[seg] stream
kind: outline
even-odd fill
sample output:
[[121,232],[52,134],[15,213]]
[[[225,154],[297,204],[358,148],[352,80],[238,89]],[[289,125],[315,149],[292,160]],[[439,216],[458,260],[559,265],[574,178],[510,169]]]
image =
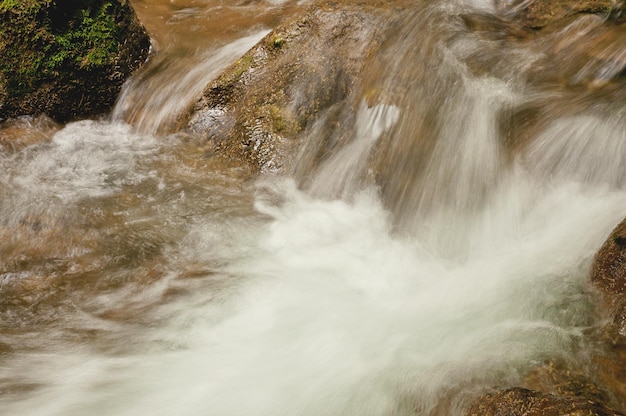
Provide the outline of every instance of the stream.
[[[174,129],[176,118],[218,74],[275,27],[310,6],[310,1],[130,0],[155,42],[149,63],[128,81],[110,117],[58,125],[44,118],[12,120],[0,128],[0,410],[6,415],[35,416],[211,415],[216,416],[315,416],[462,415],[472,400],[491,389],[525,385],[529,373],[552,359],[586,372],[605,348],[597,335],[603,324],[587,280],[592,257],[626,212],[626,85],[623,80],[626,28],[604,26],[602,18],[586,14],[550,35],[514,37],[516,29],[505,18],[512,8],[485,0],[398,1],[407,8],[378,53],[378,61],[363,74],[364,88],[383,92],[378,103],[363,102],[350,117],[352,140],[317,162],[301,152],[287,173],[252,175],[245,163],[229,163],[207,151],[206,140]],[[307,131],[307,145],[322,139]]]

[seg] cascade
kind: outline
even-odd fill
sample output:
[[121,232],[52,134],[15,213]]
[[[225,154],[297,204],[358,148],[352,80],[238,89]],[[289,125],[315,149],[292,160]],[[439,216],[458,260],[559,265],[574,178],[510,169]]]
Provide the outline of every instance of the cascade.
[[[168,22],[194,41],[192,20],[222,12],[242,27],[237,33],[229,26],[228,43],[192,44],[198,52],[183,54],[165,45],[144,71],[129,81],[110,120],[78,121],[52,130],[33,122],[12,131],[15,136],[31,130],[46,139],[13,147],[0,142],[0,410],[13,415],[236,415],[461,415],[474,398],[493,387],[523,386],[530,372],[552,359],[585,372],[602,349],[594,335],[601,325],[587,281],[590,260],[625,211],[626,110],[620,76],[626,45],[595,16],[582,16],[549,35],[518,37],[508,17],[517,6],[508,2],[450,0],[403,2],[403,16],[395,22],[355,91],[376,91],[376,100],[364,96],[344,124],[348,139],[317,161],[305,150],[319,148],[328,129],[315,126],[303,132],[305,143],[287,173],[252,178],[243,164],[227,162],[208,151],[206,140],[176,131],[177,118],[215,75],[270,30],[273,20],[308,6],[296,1],[236,2],[177,0]],[[149,22],[171,2],[143,0],[138,11]],[[471,30],[471,19],[492,21],[486,30]],[[160,42],[174,42],[176,37],[161,36]]]

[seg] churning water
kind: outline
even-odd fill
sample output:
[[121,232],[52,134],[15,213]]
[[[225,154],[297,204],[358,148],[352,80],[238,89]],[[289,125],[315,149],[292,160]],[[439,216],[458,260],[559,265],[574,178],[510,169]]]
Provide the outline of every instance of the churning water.
[[[522,385],[526,372],[548,359],[562,359],[583,367],[594,350],[589,335],[598,324],[586,282],[590,260],[611,229],[625,214],[624,174],[626,113],[623,101],[606,103],[620,92],[597,93],[594,89],[557,87],[531,71],[567,34],[567,29],[543,40],[493,45],[494,40],[460,29],[459,11],[498,12],[475,0],[469,4],[428,2],[410,17],[435,23],[429,27],[408,24],[388,51],[400,59],[378,78],[379,85],[392,88],[393,78],[406,80],[409,67],[421,79],[393,101],[361,106],[355,118],[354,140],[311,170],[306,186],[290,176],[250,178],[246,169],[207,155],[203,141],[185,136],[152,137],[120,121],[85,121],[69,124],[39,144],[0,148],[0,410],[13,415],[361,415],[462,414],[469,401],[488,388]],[[472,73],[470,65],[490,59],[490,74]],[[572,59],[570,71],[573,79],[589,61]],[[391,148],[376,160],[372,155],[378,146]],[[366,179],[373,168],[380,172],[378,182]],[[221,61],[229,48],[215,54]]]

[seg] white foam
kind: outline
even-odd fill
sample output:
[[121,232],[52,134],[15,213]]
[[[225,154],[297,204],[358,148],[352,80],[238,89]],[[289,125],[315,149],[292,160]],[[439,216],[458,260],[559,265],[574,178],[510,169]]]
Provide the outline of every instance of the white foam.
[[583,341],[582,332],[590,322],[583,288],[585,266],[610,226],[619,218],[626,196],[562,183],[547,188],[520,173],[514,174],[475,223],[474,234],[457,234],[455,229],[442,228],[438,231],[447,239],[462,239],[464,244],[475,245],[472,257],[442,257],[417,235],[410,239],[393,236],[388,217],[374,192],[362,192],[351,202],[317,200],[301,193],[289,182],[268,182],[259,191],[258,210],[273,219],[260,229],[241,224],[242,238],[231,236],[249,247],[240,252],[241,257],[221,270],[224,275],[244,278],[230,295],[217,302],[214,293],[199,293],[163,307],[160,317],[169,317],[166,324],[149,331],[125,334],[139,344],[139,352],[124,356],[108,356],[85,351],[54,351],[47,359],[23,361],[24,371],[32,376],[41,375],[51,383],[34,401],[7,403],[13,414],[46,415],[133,415],[140,413],[167,415],[227,414],[231,415],[324,414],[368,415],[411,414],[408,409],[426,412],[447,388],[477,378],[490,379],[507,367],[507,377],[516,377],[513,369],[544,357],[569,356]]
[[143,158],[149,158],[158,148],[158,144],[153,138],[132,133],[130,126],[120,123],[114,123],[90,121],[81,121],[69,124],[53,136],[50,142],[23,150],[10,159],[2,162],[6,177],[13,187],[33,194],[46,195],[50,198],[58,198],[64,201],[74,201],[81,198],[103,196],[116,192],[123,186],[139,182],[144,179],[144,175],[134,170],[135,163]]

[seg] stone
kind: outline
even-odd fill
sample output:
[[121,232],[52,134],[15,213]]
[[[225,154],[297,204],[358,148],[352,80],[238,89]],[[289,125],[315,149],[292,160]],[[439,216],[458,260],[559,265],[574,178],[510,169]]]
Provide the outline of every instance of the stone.
[[624,220],[613,230],[596,255],[591,270],[591,280],[592,284],[603,292],[616,295],[626,293],[626,220]]
[[[358,101],[355,93],[360,75],[383,39],[382,33],[389,22],[388,7],[379,6],[327,3],[312,8],[295,20],[276,28],[207,87],[202,96],[180,120],[180,124],[191,133],[207,139],[215,152],[233,159],[246,161],[258,172],[280,172],[285,170],[306,131],[314,126],[316,121],[326,116],[324,125],[338,125],[340,118],[332,110],[343,111],[347,108],[355,111]],[[321,154],[325,149],[318,149]]]
[[150,40],[143,26],[139,23],[129,2],[125,0],[0,0],[0,53],[3,57],[0,67],[0,120],[26,115],[36,116],[44,113],[57,121],[63,122],[79,118],[104,114],[112,108],[124,82],[147,58],[150,47]]
[[521,21],[524,27],[534,30],[556,30],[569,22],[577,16],[583,14],[600,14],[605,16],[614,15],[620,19],[622,14],[623,2],[617,2],[613,0],[557,0],[535,1],[522,1],[498,0],[497,4],[499,8],[508,10],[511,18]]
[[469,408],[465,414],[467,416],[617,416],[622,414],[603,405],[589,400],[571,397],[560,397],[522,388],[511,388],[487,394],[477,399]]

